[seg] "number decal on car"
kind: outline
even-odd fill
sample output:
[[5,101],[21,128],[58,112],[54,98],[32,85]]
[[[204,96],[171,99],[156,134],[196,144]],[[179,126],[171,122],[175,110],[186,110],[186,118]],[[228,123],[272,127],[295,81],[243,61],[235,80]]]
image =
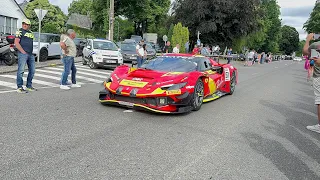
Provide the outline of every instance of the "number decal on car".
[[229,68],[224,68],[225,76],[225,81],[230,81],[230,72]]

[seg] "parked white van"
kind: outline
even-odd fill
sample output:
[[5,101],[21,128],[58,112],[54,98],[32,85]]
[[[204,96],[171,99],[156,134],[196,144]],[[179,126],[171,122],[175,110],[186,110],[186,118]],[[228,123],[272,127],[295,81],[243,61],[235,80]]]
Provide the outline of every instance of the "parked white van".
[[87,41],[87,45],[84,47],[83,52],[83,63],[84,65],[88,64],[91,69],[94,69],[98,67],[116,67],[122,64],[123,64],[123,57],[120,50],[114,42],[108,40],[98,39],[88,39]]

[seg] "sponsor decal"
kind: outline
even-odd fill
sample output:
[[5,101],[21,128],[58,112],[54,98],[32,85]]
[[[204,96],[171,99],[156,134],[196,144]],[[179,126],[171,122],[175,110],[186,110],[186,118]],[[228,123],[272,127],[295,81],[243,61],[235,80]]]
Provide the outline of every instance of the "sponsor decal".
[[218,88],[222,85],[222,81],[219,79],[217,82],[217,88]]
[[169,83],[173,81],[174,80],[170,80],[162,82],[157,82],[156,85],[159,85]]
[[209,79],[207,77],[205,80],[205,83],[208,83]]
[[185,73],[183,72],[169,72],[163,75],[162,76],[162,77],[167,76],[179,75]]
[[138,81],[142,81],[144,79],[142,78],[134,78],[131,80]]
[[129,106],[129,107],[133,107],[134,105],[134,103],[125,102],[121,101],[117,102],[122,105]]
[[180,89],[178,90],[172,90],[166,91],[166,94],[169,95],[174,95],[181,94],[181,90]]
[[224,68],[225,76],[225,81],[230,81],[230,72],[229,68]]
[[148,84],[148,82],[135,81],[129,80],[124,79],[124,81],[123,79],[120,83],[120,85],[133,87],[137,87],[141,88]]
[[193,89],[195,87],[193,86],[186,86],[186,89]]

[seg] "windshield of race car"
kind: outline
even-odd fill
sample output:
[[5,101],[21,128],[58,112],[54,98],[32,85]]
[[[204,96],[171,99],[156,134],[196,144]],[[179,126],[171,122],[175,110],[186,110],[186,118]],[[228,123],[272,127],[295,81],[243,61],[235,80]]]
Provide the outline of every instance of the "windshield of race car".
[[141,67],[142,68],[154,70],[158,71],[169,72],[189,72],[196,71],[197,69],[197,63],[193,61],[192,62],[192,58],[180,57],[157,57],[157,58],[146,61]]

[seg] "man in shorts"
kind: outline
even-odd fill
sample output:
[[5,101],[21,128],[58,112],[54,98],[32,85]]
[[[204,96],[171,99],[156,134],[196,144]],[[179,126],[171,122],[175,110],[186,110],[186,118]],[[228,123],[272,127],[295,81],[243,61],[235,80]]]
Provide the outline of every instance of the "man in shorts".
[[305,127],[308,129],[308,130],[316,132],[320,134],[320,57],[311,57],[311,50],[320,50],[320,42],[316,42],[310,45],[310,41],[314,39],[314,34],[312,33],[307,36],[306,42],[303,49],[303,54],[309,56],[310,58],[308,59],[313,60],[314,60],[313,82],[313,85],[315,97],[315,104],[317,105],[318,117],[318,124]]

